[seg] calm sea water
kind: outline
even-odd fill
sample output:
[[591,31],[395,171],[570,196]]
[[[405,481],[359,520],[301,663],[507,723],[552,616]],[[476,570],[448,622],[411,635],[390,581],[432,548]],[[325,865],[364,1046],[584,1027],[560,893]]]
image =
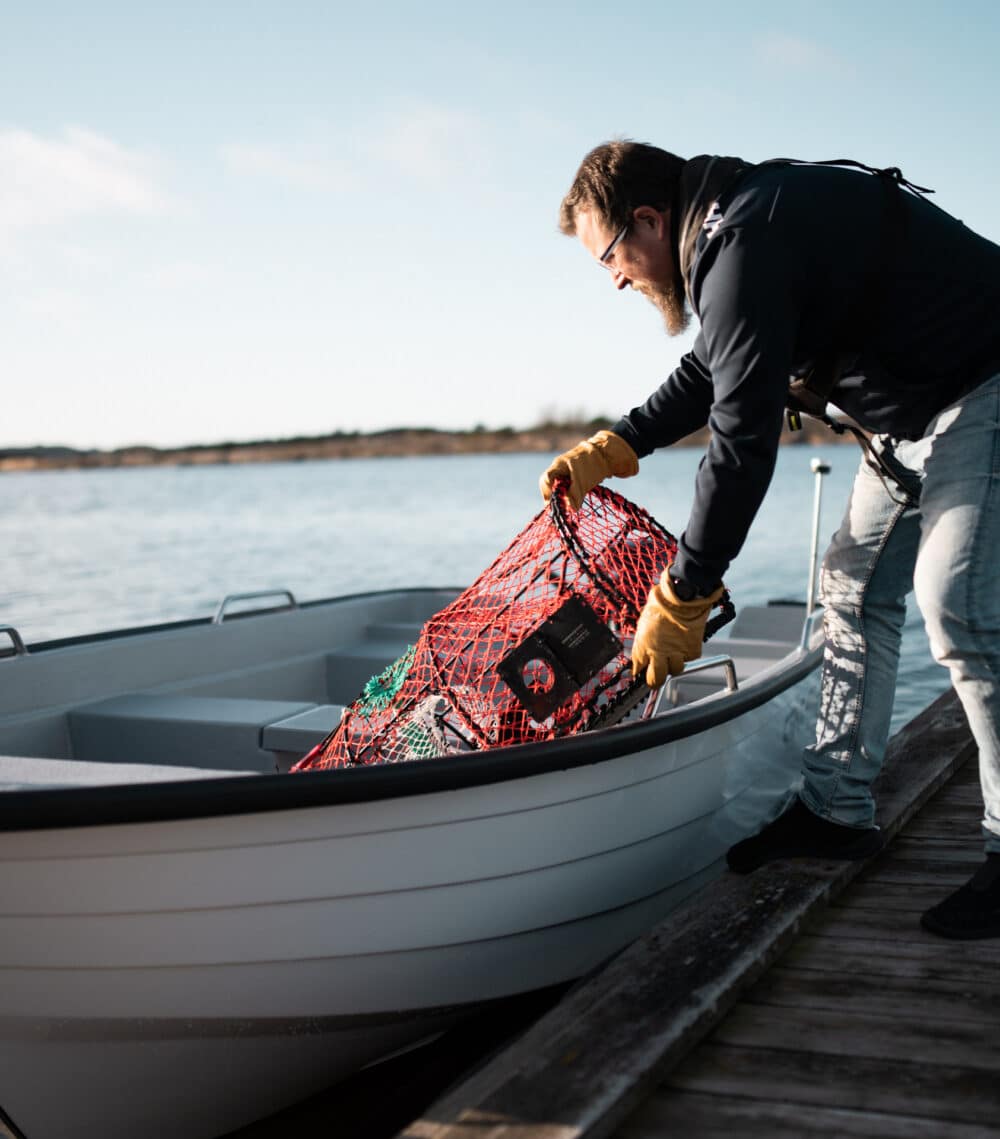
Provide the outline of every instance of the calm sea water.
[[[14,625],[28,643],[92,632],[212,614],[223,597],[240,592],[287,588],[300,600],[409,585],[461,586],[471,581],[540,509],[536,481],[547,460],[543,455],[486,455],[224,466],[0,474],[0,624]],[[736,604],[805,597],[814,488],[809,459],[818,454],[833,467],[824,484],[821,549],[838,524],[859,459],[855,447],[783,448],[773,484],[746,547],[726,578]],[[650,511],[667,529],[679,535],[687,520],[700,448],[666,450],[645,459],[639,477],[611,484]],[[910,606],[894,723],[902,724],[946,686],[945,673],[931,660],[915,605]]]

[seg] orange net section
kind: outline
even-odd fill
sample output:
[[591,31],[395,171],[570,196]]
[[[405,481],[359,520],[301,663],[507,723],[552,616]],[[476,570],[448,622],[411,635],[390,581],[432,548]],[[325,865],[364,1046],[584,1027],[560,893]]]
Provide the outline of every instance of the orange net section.
[[[633,708],[647,691],[644,683],[631,677],[630,641],[650,588],[676,555],[676,540],[646,512],[605,487],[598,487],[588,495],[579,511],[569,512],[558,493],[470,587],[425,624],[415,645],[366,686],[331,735],[295,766],[294,771],[399,762],[550,739],[613,723]],[[733,615],[726,596],[728,614],[714,620],[713,631]]]

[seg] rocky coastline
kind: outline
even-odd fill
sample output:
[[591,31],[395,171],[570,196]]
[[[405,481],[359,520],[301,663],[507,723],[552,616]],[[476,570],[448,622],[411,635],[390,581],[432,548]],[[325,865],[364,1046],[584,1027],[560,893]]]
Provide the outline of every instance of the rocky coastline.
[[[548,423],[525,429],[510,428],[449,431],[432,428],[403,427],[368,433],[340,432],[319,436],[243,442],[226,442],[169,448],[138,445],[109,450],[84,450],[63,446],[45,446],[0,449],[0,472],[23,471],[282,462],[432,455],[464,455],[482,453],[559,453],[598,430],[612,426],[610,420],[596,419],[586,422]],[[814,445],[839,441],[837,436],[815,421],[805,421],[802,431],[783,433],[782,444]],[[704,446],[709,438],[707,428],[682,440],[678,445]]]

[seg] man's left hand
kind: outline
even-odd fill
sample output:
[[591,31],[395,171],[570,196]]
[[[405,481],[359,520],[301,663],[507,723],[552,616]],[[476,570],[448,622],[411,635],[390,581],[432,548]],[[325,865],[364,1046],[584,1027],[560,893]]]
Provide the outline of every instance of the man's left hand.
[[707,596],[683,602],[675,594],[668,571],[664,571],[659,584],[653,588],[639,618],[632,646],[632,676],[645,675],[646,683],[653,689],[661,687],[669,676],[681,675],[686,662],[698,659],[701,655],[705,628],[709,612],[725,591],[722,584]]

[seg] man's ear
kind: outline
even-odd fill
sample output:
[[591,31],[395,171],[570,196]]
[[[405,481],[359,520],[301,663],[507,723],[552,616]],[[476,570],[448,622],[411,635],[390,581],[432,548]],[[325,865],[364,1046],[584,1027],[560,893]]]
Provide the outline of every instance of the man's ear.
[[670,210],[658,211],[653,207],[644,205],[636,208],[633,212],[634,225],[640,228],[647,228],[653,231],[658,238],[666,238],[670,232]]

